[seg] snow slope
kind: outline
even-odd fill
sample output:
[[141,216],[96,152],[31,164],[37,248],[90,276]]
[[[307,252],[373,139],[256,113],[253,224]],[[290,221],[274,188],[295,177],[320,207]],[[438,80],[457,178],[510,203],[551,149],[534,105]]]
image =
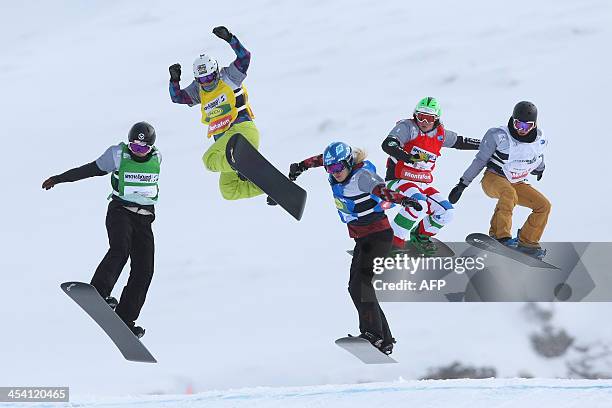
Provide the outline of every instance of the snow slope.
[[[263,387],[222,391],[210,391],[188,396],[167,395],[163,396],[135,396],[100,400],[92,397],[74,397],[67,406],[117,408],[140,406],[155,408],[192,407],[238,408],[242,407],[273,408],[309,407],[332,406],[336,408],[353,408],[377,406],[391,407],[412,406],[434,408],[452,407],[457,408],[489,408],[504,407],[539,408],[543,407],[570,408],[586,407],[593,408],[608,408],[612,394],[612,385],[611,381],[559,380],[523,380],[513,379],[501,380],[488,379],[484,380],[400,381],[389,383],[377,383],[353,385],[335,385],[279,388]],[[28,404],[33,407],[49,406],[49,404]]]
[[[526,335],[534,328],[521,317],[519,304],[383,304],[398,342],[396,357],[403,363],[390,367],[365,367],[333,344],[334,338],[356,331],[356,316],[345,288],[350,260],[343,251],[351,246],[345,227],[339,224],[322,171],[307,172],[298,181],[310,194],[303,220],[298,223],[261,199],[226,202],[217,191],[217,176],[205,171],[199,159],[208,145],[197,109],[171,104],[167,92],[168,65],[181,61],[186,86],[193,57],[204,48],[226,64],[234,58],[229,47],[210,33],[214,25],[227,24],[254,54],[247,83],[261,136],[261,150],[280,168],[319,152],[334,139],[367,148],[374,163],[382,169],[385,157],[378,145],[397,120],[407,116],[420,96],[435,95],[442,101],[446,126],[470,137],[481,137],[489,127],[504,124],[518,99],[533,100],[540,108],[540,125],[550,138],[546,173],[539,185],[555,206],[544,240],[610,240],[611,214],[598,208],[612,196],[600,177],[608,172],[599,118],[606,118],[612,86],[608,70],[612,4],[604,0],[516,1],[511,6],[480,0],[457,2],[282,1],[270,0],[236,1],[211,13],[211,5],[189,0],[178,5],[160,1],[69,1],[57,2],[26,1],[1,4],[0,75],[5,93],[1,103],[4,155],[1,165],[7,183],[0,209],[0,272],[2,276],[0,358],[0,385],[70,385],[74,392],[101,395],[251,387],[309,385],[420,378],[429,367],[457,361],[496,367],[500,376],[517,376],[522,370],[541,377],[567,375],[563,360],[541,360],[531,351]],[[104,219],[109,183],[106,177],[58,187],[48,192],[39,189],[44,178],[95,159],[108,146],[123,140],[131,124],[142,119],[155,124],[164,161],[156,234],[156,273],[139,322],[148,329],[144,341],[161,363],[147,366],[125,362],[99,329],[58,290],[60,281],[88,280],[107,248]],[[555,320],[585,341],[612,339],[612,328],[603,321],[612,309],[608,304],[558,304]],[[474,182],[459,204],[455,222],[439,235],[444,240],[461,240],[468,232],[486,229],[494,205]],[[435,185],[442,191],[449,191],[470,161],[473,154],[448,150],[438,163]]]

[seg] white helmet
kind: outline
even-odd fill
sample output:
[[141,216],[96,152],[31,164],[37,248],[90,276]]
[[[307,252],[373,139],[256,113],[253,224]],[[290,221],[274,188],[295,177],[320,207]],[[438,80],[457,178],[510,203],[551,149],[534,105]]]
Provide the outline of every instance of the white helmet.
[[206,76],[218,71],[218,64],[216,60],[205,54],[200,54],[198,58],[196,58],[193,64],[193,69],[194,77],[197,78]]

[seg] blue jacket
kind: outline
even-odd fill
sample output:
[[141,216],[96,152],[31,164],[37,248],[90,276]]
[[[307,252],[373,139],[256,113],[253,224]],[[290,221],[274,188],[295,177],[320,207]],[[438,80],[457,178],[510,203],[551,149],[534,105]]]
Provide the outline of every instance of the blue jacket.
[[366,161],[355,166],[344,182],[339,183],[330,175],[328,179],[330,184],[341,221],[345,223],[350,223],[354,225],[366,225],[385,217],[384,212],[385,208],[381,205],[382,199],[372,194],[372,190],[377,186],[384,183],[383,179],[377,175],[375,166],[370,161]]

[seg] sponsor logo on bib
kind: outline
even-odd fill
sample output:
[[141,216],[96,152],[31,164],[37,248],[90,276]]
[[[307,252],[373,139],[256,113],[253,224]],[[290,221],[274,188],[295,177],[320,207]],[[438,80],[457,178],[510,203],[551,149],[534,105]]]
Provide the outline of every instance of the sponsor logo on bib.
[[530,159],[516,159],[511,161],[517,163],[525,164],[529,165],[535,163],[539,158],[539,156],[537,156]]
[[350,213],[350,211],[349,211],[346,203],[341,199],[337,197],[334,197],[335,201],[336,208],[341,211],[346,213]]
[[147,173],[135,173],[128,172],[124,173],[124,182],[133,183],[157,183],[159,178],[159,174]]
[[411,170],[410,168],[406,168],[403,172],[401,178],[407,180],[429,184],[433,181],[433,177],[430,171],[425,171]]
[[222,106],[211,109],[207,114],[209,118],[214,118],[221,115],[226,114],[231,110],[231,107],[227,104],[222,105]]
[[435,162],[438,156],[428,151],[417,146],[414,146],[411,152],[413,154],[423,153],[427,155],[428,159],[428,162]]
[[222,117],[211,122],[209,126],[208,133],[211,134],[215,133],[217,130],[222,129],[228,127],[231,123],[231,115],[227,115]]
[[155,198],[158,192],[156,186],[126,186],[124,190],[124,197],[129,197],[135,195],[148,198]]
[[207,113],[207,115],[210,111],[218,106],[227,102],[227,98],[225,94],[223,94],[204,105],[204,109]]
[[519,180],[524,178],[528,176],[529,172],[527,171],[522,171],[518,172],[514,171],[510,171],[511,176],[512,180]]

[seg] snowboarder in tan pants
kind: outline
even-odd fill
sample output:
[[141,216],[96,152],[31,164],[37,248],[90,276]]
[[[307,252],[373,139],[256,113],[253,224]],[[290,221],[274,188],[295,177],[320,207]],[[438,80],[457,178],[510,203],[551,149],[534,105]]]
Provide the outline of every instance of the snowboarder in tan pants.
[[506,178],[492,172],[486,171],[481,183],[484,191],[487,196],[498,199],[494,213],[491,219],[489,234],[494,237],[506,237],[511,236],[512,218],[513,210],[516,205],[532,209],[532,213],[528,217],[525,223],[520,230],[519,244],[534,247],[538,246],[549,216],[551,205],[547,198],[540,192],[530,185],[524,182],[512,183]]
[[[487,169],[481,183],[486,195],[498,200],[490,225],[489,235],[505,245],[513,247],[526,254],[540,258],[544,256],[545,250],[541,248],[539,243],[547,223],[551,208],[549,200],[540,192],[525,182],[529,174],[536,175],[538,182],[542,177],[545,168],[543,153],[547,145],[547,140],[537,126],[537,108],[532,102],[522,101],[516,105],[507,126],[489,129],[482,140],[477,155],[458,183],[449,193],[449,201],[454,204],[459,200],[463,191],[485,166]],[[513,209],[517,205],[529,208],[533,210],[519,232],[517,238],[512,238],[512,219]]]

